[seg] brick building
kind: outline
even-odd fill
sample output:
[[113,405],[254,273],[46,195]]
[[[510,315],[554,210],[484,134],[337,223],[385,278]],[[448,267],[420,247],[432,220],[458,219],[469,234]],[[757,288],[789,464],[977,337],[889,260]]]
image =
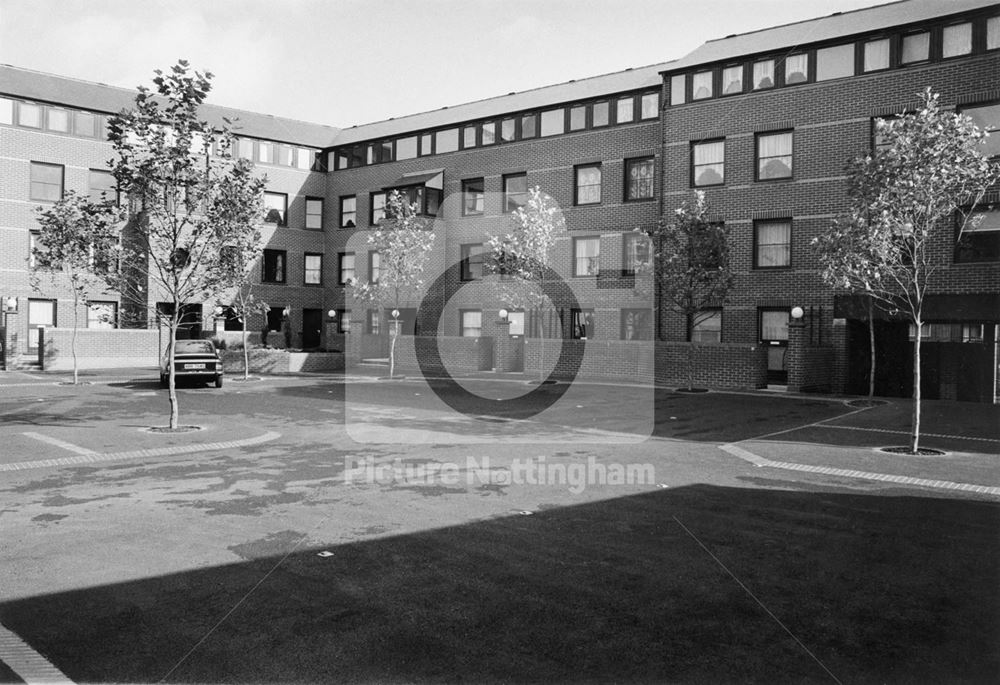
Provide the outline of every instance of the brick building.
[[[910,0],[710,41],[682,59],[340,130],[253,113],[206,106],[207,117],[239,116],[242,155],[252,158],[268,177],[268,206],[273,208],[260,273],[260,295],[275,306],[272,328],[287,305],[297,346],[343,346],[349,329],[353,356],[384,355],[387,313],[357,304],[347,281],[369,279],[378,263],[365,240],[393,189],[406,193],[435,227],[436,243],[428,280],[435,284],[421,298],[396,302],[407,333],[482,340],[512,334],[530,343],[518,363],[534,365],[537,336],[585,339],[595,368],[669,382],[684,362],[676,347],[692,337],[704,347],[703,382],[708,384],[754,386],[769,382],[837,391],[859,390],[867,363],[866,325],[856,313],[856,302],[822,284],[809,243],[846,205],[844,164],[874,146],[873,120],[911,109],[918,93],[928,86],[990,130],[1000,126],[1000,5],[982,0]],[[129,105],[133,92],[10,67],[0,67],[0,294],[19,302],[8,336],[27,352],[33,327],[66,322],[66,293],[34,293],[27,283],[33,207],[58,197],[64,188],[95,192],[106,189],[110,145],[101,138],[103,116]],[[996,342],[1000,308],[1000,212],[990,212],[971,238],[973,249],[957,249],[951,236],[941,238],[941,256],[947,262],[929,305],[928,396],[993,401],[997,386]],[[705,190],[716,217],[730,228],[737,286],[728,302],[695,329],[662,309],[631,275],[641,254],[633,229],[652,226],[698,189]],[[566,222],[553,254],[553,267],[572,295],[535,321],[482,274],[481,256],[487,236],[504,233],[510,210],[536,185],[558,202]],[[905,360],[907,326],[887,317],[876,324],[889,360]],[[880,393],[906,394],[906,362],[881,364]],[[195,302],[192,320],[208,326],[212,313]],[[792,307],[804,308],[803,322],[788,326]],[[647,342],[648,360],[627,345]]]

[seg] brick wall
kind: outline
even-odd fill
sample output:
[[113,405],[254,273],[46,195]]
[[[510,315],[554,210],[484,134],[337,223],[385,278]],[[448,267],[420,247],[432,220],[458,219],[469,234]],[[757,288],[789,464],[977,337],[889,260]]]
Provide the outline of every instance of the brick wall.
[[[158,366],[160,334],[155,330],[115,329],[104,330],[78,329],[76,346],[79,368],[83,369],[146,366]],[[73,369],[72,349],[71,342],[73,330],[65,328],[50,328],[43,331],[44,344],[40,351],[44,370],[64,371]]]
[[[440,337],[400,335],[396,343],[396,369],[414,372],[421,370],[416,356],[420,353],[425,364],[425,371],[432,374],[446,371],[450,373],[468,373],[492,369],[494,340],[490,337],[473,338],[469,337],[445,336]],[[443,363],[439,366],[430,363],[430,352],[435,345]]]

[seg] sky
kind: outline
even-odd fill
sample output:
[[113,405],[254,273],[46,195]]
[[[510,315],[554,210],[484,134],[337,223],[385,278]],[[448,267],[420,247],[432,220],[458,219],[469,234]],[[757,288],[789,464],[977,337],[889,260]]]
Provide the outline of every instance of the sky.
[[341,127],[346,127],[679,58],[707,40],[879,4],[884,0],[35,0],[0,0],[0,63],[128,88],[149,84],[155,69],[166,69],[181,58],[215,75],[209,103]]

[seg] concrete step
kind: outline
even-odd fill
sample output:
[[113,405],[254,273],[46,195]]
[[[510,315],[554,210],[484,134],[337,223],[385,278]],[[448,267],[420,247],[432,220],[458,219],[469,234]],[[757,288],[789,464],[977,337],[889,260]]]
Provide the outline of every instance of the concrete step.
[[7,360],[7,370],[12,370],[29,371],[33,370],[38,371],[42,369],[37,357],[38,356],[19,356],[12,360]]

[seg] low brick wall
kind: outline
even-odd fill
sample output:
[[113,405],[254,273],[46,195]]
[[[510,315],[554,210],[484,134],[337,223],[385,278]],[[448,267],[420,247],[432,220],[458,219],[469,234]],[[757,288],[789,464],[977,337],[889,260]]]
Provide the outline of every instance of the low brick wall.
[[787,361],[788,373],[787,389],[793,392],[817,392],[828,393],[832,391],[834,372],[834,349],[829,347],[803,347],[797,350],[790,347]]
[[425,368],[426,373],[442,373],[446,370],[450,372],[473,372],[493,369],[493,353],[494,339],[490,337],[453,337],[411,336],[401,335],[396,342],[396,363],[398,371],[417,372],[421,370],[416,357],[419,349],[426,364],[430,356],[426,352],[436,345],[442,362],[442,366],[430,366]]
[[[344,357],[342,353],[322,352],[286,352],[282,350],[272,350],[252,347],[249,351],[250,373],[274,374],[308,372],[335,372],[344,370]],[[226,373],[230,375],[238,375],[242,373],[244,364],[243,350],[228,350],[220,351]]]
[[[662,386],[675,386],[686,385],[690,353],[686,342],[572,341],[567,342],[568,354],[559,362],[563,341],[528,339],[525,343],[525,374],[538,374],[541,361],[541,347],[545,345],[544,360],[546,368],[553,368],[553,375],[557,378],[569,377],[572,354],[579,354],[583,356],[578,374],[579,378],[618,379],[633,382],[653,382]],[[757,345],[717,343],[698,343],[696,347],[694,366],[694,382],[701,387],[743,389],[763,388],[767,386],[766,349]]]
[[[158,366],[160,335],[158,330],[124,329],[78,329],[76,346],[78,369],[116,368],[144,366]],[[44,370],[64,371],[73,369],[72,340],[73,330],[69,328],[47,328],[42,333],[43,343],[38,353]]]

